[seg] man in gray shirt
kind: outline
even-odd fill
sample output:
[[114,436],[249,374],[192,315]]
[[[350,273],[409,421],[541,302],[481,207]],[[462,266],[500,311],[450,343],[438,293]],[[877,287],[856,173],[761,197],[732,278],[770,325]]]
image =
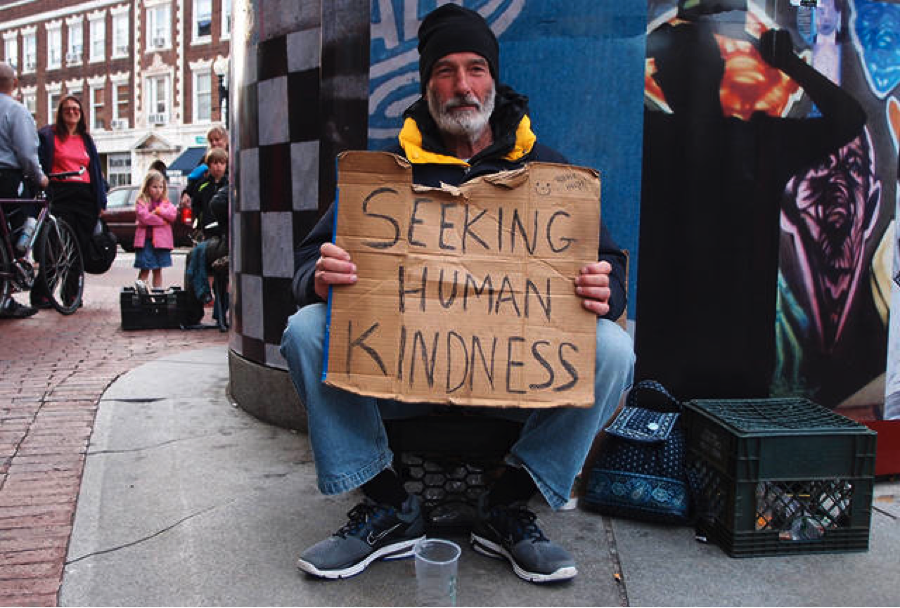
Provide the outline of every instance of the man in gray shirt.
[[[35,185],[45,189],[49,181],[41,169],[38,158],[38,140],[36,127],[33,117],[23,104],[13,99],[12,94],[19,84],[14,70],[6,62],[0,62],[0,198],[20,198],[21,186]],[[32,226],[39,210],[32,204],[25,203],[17,205],[5,205],[4,209],[13,230],[28,223]],[[29,316],[37,312],[35,308],[18,304],[14,299],[10,298],[5,308],[0,311],[0,318],[19,318]]]

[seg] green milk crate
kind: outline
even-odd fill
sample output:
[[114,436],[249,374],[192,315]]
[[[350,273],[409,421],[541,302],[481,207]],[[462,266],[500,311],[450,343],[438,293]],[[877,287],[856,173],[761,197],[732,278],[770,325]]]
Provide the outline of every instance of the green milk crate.
[[805,399],[793,398],[698,400],[686,402],[682,420],[686,436],[686,463],[692,487],[698,532],[733,557],[867,551],[869,541],[877,434],[865,426]]
[[176,329],[187,325],[187,293],[178,286],[173,286],[165,290],[155,288],[147,293],[139,293],[132,287],[123,287],[120,293],[121,326],[123,330],[164,329]]

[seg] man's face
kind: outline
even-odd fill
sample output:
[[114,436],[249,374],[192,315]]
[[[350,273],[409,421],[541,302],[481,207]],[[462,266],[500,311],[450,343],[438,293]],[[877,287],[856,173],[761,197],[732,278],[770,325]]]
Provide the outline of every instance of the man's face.
[[210,163],[209,170],[211,176],[218,182],[224,175],[228,164],[224,161],[215,160]]
[[487,61],[480,55],[469,52],[448,54],[434,64],[427,86],[426,94],[429,110],[439,129],[452,135],[474,139],[480,136],[489,125],[489,120],[494,108],[495,86]]

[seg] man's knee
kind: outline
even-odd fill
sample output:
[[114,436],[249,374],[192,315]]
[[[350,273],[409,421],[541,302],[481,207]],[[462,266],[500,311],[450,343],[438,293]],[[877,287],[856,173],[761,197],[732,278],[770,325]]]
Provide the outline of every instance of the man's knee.
[[227,240],[217,236],[213,236],[207,242],[207,250],[206,254],[207,258],[207,263],[211,271],[213,268],[212,264],[216,259],[226,256],[229,254]]
[[596,370],[598,374],[602,371],[621,374],[625,374],[629,378],[635,362],[633,342],[629,334],[614,322],[604,319],[599,319],[597,324],[596,339]]
[[325,328],[326,304],[319,303],[305,306],[289,317],[282,338],[282,352],[286,349],[295,349],[302,352],[308,352],[312,350],[321,350],[323,347]]

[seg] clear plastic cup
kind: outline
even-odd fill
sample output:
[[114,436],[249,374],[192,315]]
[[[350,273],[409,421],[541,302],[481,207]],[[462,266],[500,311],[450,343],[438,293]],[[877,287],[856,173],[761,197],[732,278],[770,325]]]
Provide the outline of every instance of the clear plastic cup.
[[414,549],[417,586],[417,601],[419,606],[456,606],[456,599],[458,562],[462,550],[456,543],[442,539],[423,539],[416,544]]

